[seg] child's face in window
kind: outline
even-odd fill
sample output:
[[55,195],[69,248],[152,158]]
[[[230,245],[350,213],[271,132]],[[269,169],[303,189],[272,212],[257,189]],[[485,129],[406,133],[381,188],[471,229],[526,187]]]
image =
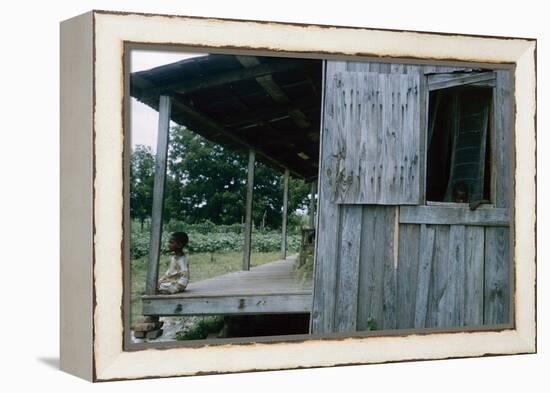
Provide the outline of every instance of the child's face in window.
[[465,191],[461,190],[455,190],[454,201],[455,202],[461,203],[465,203],[467,198],[467,194]]
[[453,194],[453,201],[455,202],[462,203],[466,203],[468,200],[468,192],[466,184],[458,183],[454,185]]
[[173,238],[170,238],[168,241],[168,249],[170,252],[174,252],[181,249],[177,243]]

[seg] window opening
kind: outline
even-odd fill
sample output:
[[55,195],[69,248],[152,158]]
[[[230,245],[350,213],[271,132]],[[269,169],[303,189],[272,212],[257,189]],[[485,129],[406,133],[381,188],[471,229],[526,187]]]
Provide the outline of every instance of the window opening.
[[492,96],[492,88],[472,86],[461,86],[431,91],[429,96],[428,129],[428,141],[426,196],[428,201],[452,202],[476,204],[481,203],[489,203],[490,199],[490,112]]

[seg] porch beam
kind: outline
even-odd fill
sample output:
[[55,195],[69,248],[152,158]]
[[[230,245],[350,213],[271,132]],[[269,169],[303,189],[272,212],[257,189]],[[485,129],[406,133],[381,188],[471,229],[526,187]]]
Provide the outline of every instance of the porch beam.
[[315,223],[314,219],[315,215],[315,196],[317,188],[316,186],[316,182],[314,179],[311,183],[311,196],[309,206],[309,227],[312,229],[316,228],[315,227]]
[[243,255],[243,270],[250,270],[251,245],[252,225],[252,215],[253,199],[254,177],[255,156],[255,152],[252,148],[249,151],[248,173],[247,188],[245,226],[244,248]]
[[286,252],[287,230],[287,225],[288,203],[289,176],[289,170],[285,168],[284,176],[283,199],[282,223],[282,227],[281,250],[281,259],[286,259]]
[[153,316],[209,315],[241,315],[307,313],[311,312],[312,296],[311,291],[303,291],[299,293],[277,294],[253,294],[218,296],[207,296],[196,298],[155,297],[143,299],[143,314]]
[[170,96],[159,96],[159,118],[158,123],[157,146],[155,165],[151,228],[150,242],[146,283],[146,294],[151,295],[156,294],[158,276],[158,272],[161,243],[164,194],[167,160],[171,106],[171,101]]
[[486,84],[490,82],[493,83],[496,81],[496,74],[493,72],[483,72],[479,73],[469,73],[465,74],[461,73],[451,74],[434,74],[428,76],[428,87],[430,91],[466,85],[472,85],[481,83]]
[[[202,129],[215,134],[220,134],[226,137],[236,144],[246,149],[253,149],[257,155],[267,162],[279,168],[285,168],[286,166],[282,163],[274,159],[260,148],[252,145],[242,138],[236,135],[223,126],[202,113],[178,100],[174,100],[173,103],[174,108],[176,108],[180,114],[184,115],[189,121],[192,126],[189,126],[190,129]],[[304,177],[297,170],[290,168],[292,174],[300,178]]]
[[[291,101],[286,94],[274,80],[271,74],[265,74],[267,75],[257,76],[255,79],[272,98],[276,102],[281,105],[289,105]],[[305,114],[300,109],[292,109],[287,112],[294,122],[299,128],[307,128],[311,126]],[[235,56],[238,60],[245,68],[252,69],[257,67],[261,64],[257,58],[253,56]]]

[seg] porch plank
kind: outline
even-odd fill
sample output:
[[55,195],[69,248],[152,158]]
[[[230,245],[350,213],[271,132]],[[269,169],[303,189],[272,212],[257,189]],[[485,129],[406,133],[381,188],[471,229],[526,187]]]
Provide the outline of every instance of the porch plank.
[[312,297],[312,278],[302,280],[295,271],[296,255],[283,260],[279,260],[255,267],[248,271],[233,272],[201,281],[190,283],[185,291],[172,295],[146,295],[142,297],[144,315],[203,315],[222,314],[229,315],[291,313],[307,313],[311,311]]

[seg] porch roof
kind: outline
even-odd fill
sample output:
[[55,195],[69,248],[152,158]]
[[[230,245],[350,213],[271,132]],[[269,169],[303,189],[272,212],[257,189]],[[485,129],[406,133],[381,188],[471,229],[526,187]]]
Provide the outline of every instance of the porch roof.
[[210,140],[232,150],[243,152],[254,149],[259,160],[279,170],[288,169],[292,175],[311,180],[317,177],[318,168],[321,95],[321,61],[309,59],[211,54],[193,58],[130,74],[130,92],[132,97],[158,111],[160,94],[172,96],[171,119]]

